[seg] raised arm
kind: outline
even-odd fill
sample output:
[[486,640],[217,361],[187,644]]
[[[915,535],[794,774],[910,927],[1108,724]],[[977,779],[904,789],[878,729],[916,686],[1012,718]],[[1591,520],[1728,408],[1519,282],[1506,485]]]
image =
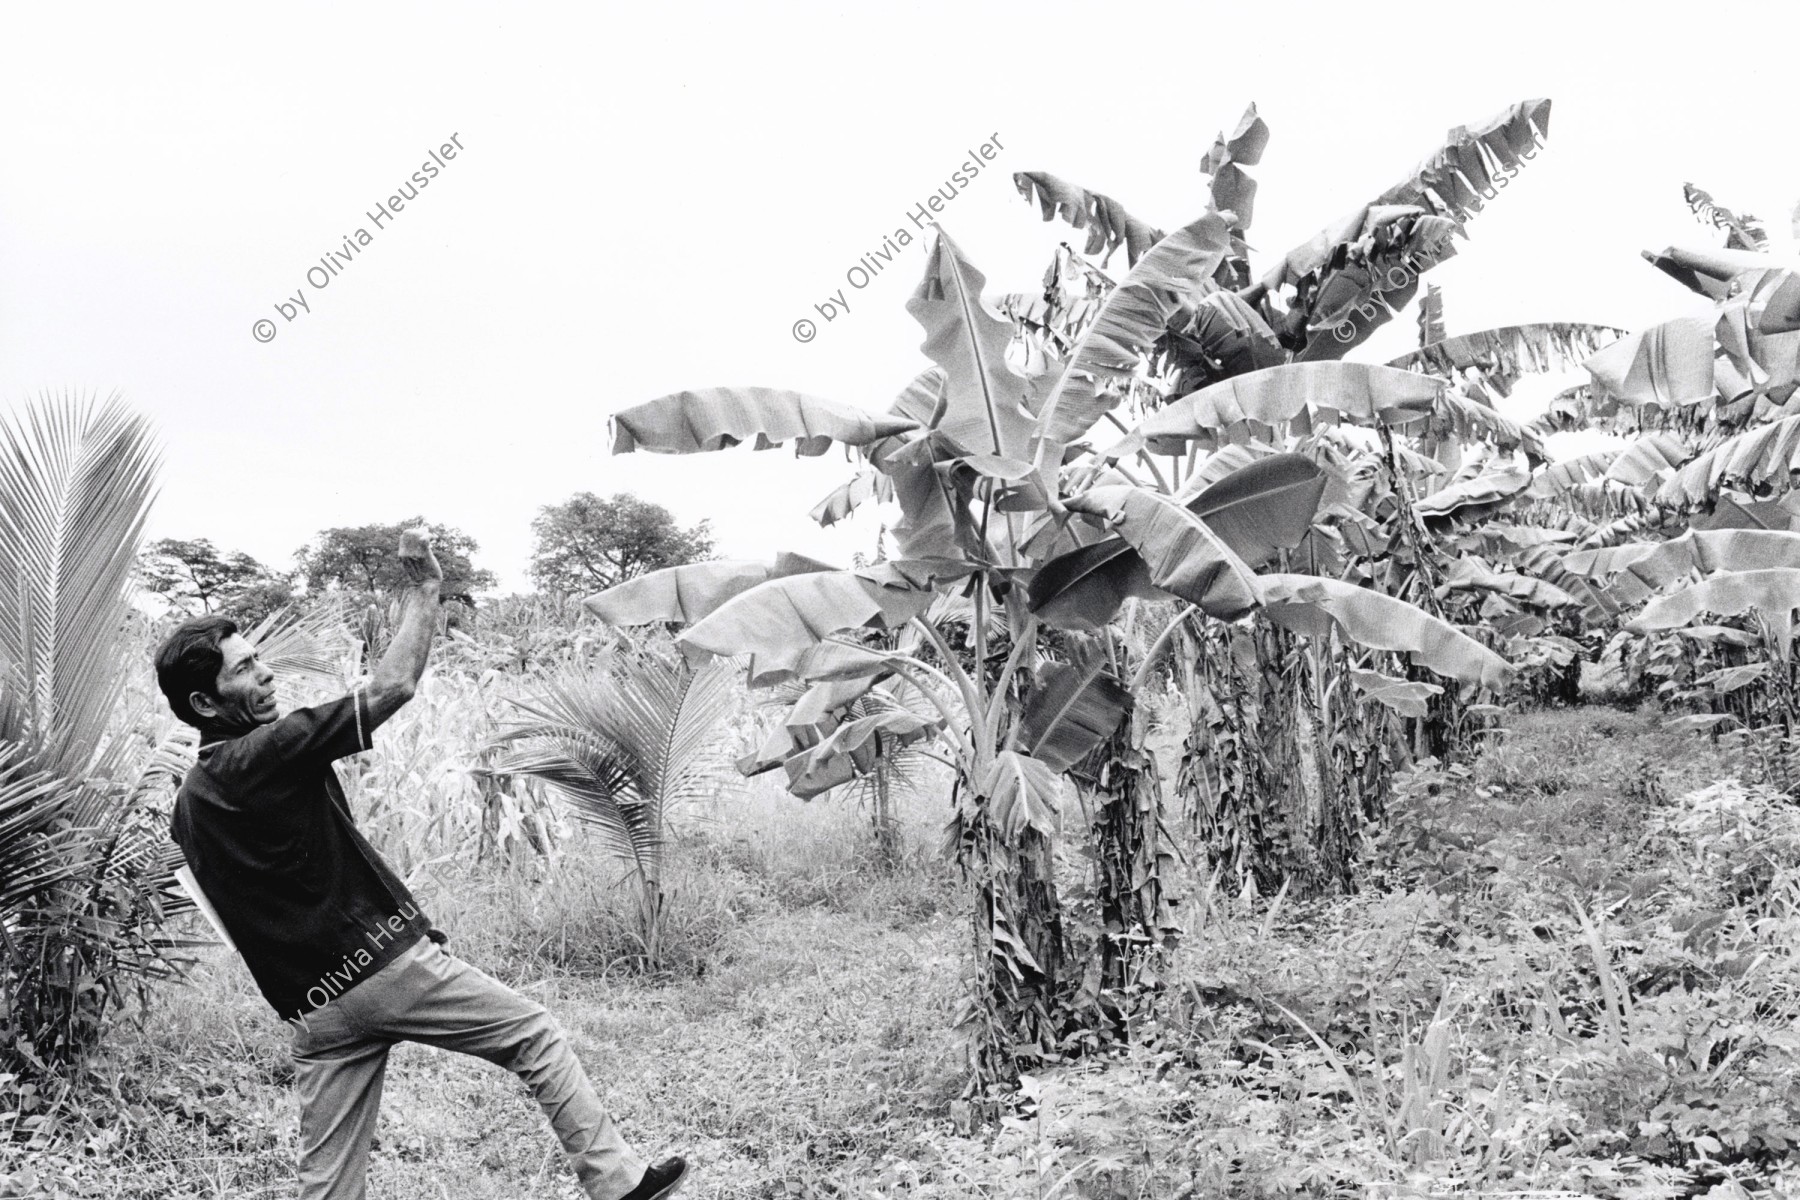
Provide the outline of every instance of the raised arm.
[[424,529],[403,532],[398,553],[410,584],[401,596],[401,616],[397,630],[364,691],[370,728],[381,725],[412,697],[426,667],[430,645],[435,629],[440,587],[443,576]]

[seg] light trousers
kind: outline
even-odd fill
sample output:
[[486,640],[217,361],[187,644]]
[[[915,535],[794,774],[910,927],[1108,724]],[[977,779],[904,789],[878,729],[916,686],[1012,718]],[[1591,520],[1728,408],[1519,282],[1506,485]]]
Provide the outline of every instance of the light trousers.
[[301,1200],[364,1200],[367,1162],[375,1127],[389,1048],[399,1041],[417,1042],[483,1058],[520,1076],[546,1114],[590,1200],[617,1200],[640,1182],[647,1164],[622,1139],[558,1024],[545,1008],[450,954],[426,937],[421,940],[372,975],[315,1011],[290,1020],[296,1089],[301,1103],[299,1170]]

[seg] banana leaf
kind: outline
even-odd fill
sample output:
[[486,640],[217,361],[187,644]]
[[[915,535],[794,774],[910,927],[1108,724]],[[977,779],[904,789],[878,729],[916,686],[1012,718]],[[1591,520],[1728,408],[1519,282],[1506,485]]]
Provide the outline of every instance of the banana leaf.
[[1674,506],[1698,506],[1712,502],[1726,485],[1758,489],[1772,485],[1786,491],[1792,471],[1800,470],[1800,416],[1792,416],[1739,433],[1693,458],[1676,472],[1657,493],[1658,502]]
[[1092,192],[1043,172],[1015,172],[1012,179],[1020,194],[1029,202],[1035,197],[1046,223],[1059,216],[1076,229],[1087,229],[1088,237],[1082,253],[1090,255],[1103,252],[1105,261],[1122,243],[1127,249],[1127,266],[1132,266],[1164,236],[1162,232],[1130,215],[1118,201],[1101,193]]
[[1800,606],[1800,568],[1786,567],[1736,572],[1717,576],[1653,599],[1625,628],[1639,633],[1685,626],[1705,612],[1730,617],[1756,610],[1775,625],[1780,634],[1778,644],[1785,649],[1791,641],[1793,609]]
[[1497,689],[1512,669],[1503,659],[1450,624],[1402,600],[1339,580],[1299,575],[1271,574],[1254,577],[1266,617],[1283,627],[1310,636],[1324,636],[1333,625],[1352,643],[1369,648],[1407,653],[1411,661],[1445,677]]
[[1800,493],[1790,492],[1777,501],[1754,501],[1741,503],[1729,497],[1720,497],[1711,513],[1691,516],[1688,523],[1690,528],[1700,530],[1741,528],[1746,529],[1768,529],[1790,532],[1800,532]]
[[1256,181],[1242,171],[1240,167],[1258,164],[1269,140],[1269,130],[1252,103],[1246,109],[1230,137],[1220,134],[1200,166],[1202,173],[1211,177],[1209,187],[1213,210],[1234,213],[1233,230],[1240,234],[1249,228],[1253,218]]
[[1680,466],[1695,456],[1695,451],[1680,438],[1669,432],[1653,432],[1636,440],[1616,457],[1604,473],[1607,479],[1633,486],[1641,486],[1667,478]]
[[1607,449],[1545,465],[1535,473],[1526,492],[1532,499],[1549,499],[1563,494],[1581,485],[1607,478],[1607,472],[1623,451],[1616,449]]
[[1443,691],[1441,686],[1421,681],[1403,681],[1367,670],[1351,670],[1351,681],[1361,697],[1381,704],[1404,717],[1421,718],[1426,716],[1429,699]]
[[978,782],[979,792],[989,800],[991,818],[1005,835],[1016,836],[1027,828],[1034,828],[1047,835],[1054,832],[1062,789],[1061,776],[1044,762],[1014,750],[1004,750],[997,755]]
[[1649,404],[1667,408],[1709,399],[1715,391],[1714,364],[1714,316],[1677,318],[1624,337],[1591,356],[1583,365],[1593,379],[1594,388],[1605,396],[1634,406]]
[[1478,558],[1467,557],[1456,560],[1436,592],[1443,598],[1456,591],[1486,592],[1505,596],[1520,603],[1547,609],[1578,606],[1583,602],[1559,587],[1535,576],[1514,572],[1499,572]]
[[[1182,502],[1252,569],[1272,561],[1281,550],[1297,547],[1311,526],[1327,481],[1323,470],[1303,456],[1290,454],[1249,460],[1248,464]],[[1159,595],[1143,559],[1125,539],[1116,536],[1072,550],[1045,563],[1034,575],[1029,590],[1031,610],[1057,629],[1100,629],[1115,616],[1126,597],[1154,598]]]
[[810,511],[809,516],[823,527],[828,527],[846,518],[863,504],[871,500],[878,502],[891,501],[894,497],[893,482],[888,476],[877,470],[863,469],[850,480],[836,488]]
[[1414,512],[1426,520],[1474,519],[1497,510],[1525,490],[1533,482],[1530,473],[1517,462],[1508,462],[1496,467],[1491,467],[1470,478],[1459,479],[1414,501]]
[[889,584],[865,577],[865,572],[840,570],[811,573],[769,580],[733,597],[678,635],[677,644],[692,662],[715,656],[751,655],[750,683],[759,686],[797,677],[803,654],[832,634],[865,627],[894,629],[925,610],[936,595],[932,588]]
[[1200,518],[1187,508],[1166,497],[1139,488],[1114,486],[1097,488],[1067,501],[1070,510],[1102,516],[1142,558],[1154,586],[1199,606],[1207,615],[1234,620],[1257,606],[1253,575],[1236,553]]
[[1074,442],[1120,402],[1123,393],[1107,385],[1129,379],[1190,294],[1214,274],[1230,246],[1230,231],[1222,217],[1211,212],[1165,237],[1131,269],[1122,283],[1107,295],[1101,309],[1076,344],[1068,362],[1040,410],[1037,435],[1041,442],[1063,446]]
[[1027,456],[1035,420],[1024,404],[1031,385],[1008,364],[1006,352],[1015,332],[1012,323],[991,313],[980,298],[986,279],[941,228],[922,279],[905,307],[927,333],[920,349],[945,375],[942,413],[934,428],[967,453],[987,453],[1016,457]]
[[1421,273],[1454,253],[1447,236],[1508,185],[1525,163],[1534,158],[1548,131],[1550,101],[1538,99],[1517,103],[1477,129],[1451,128],[1442,146],[1393,187],[1287,254],[1263,278],[1260,287],[1271,294],[1291,290],[1293,301],[1286,324],[1291,335],[1310,331],[1297,362],[1335,358],[1358,345],[1416,294]]
[[740,593],[769,580],[800,574],[834,570],[829,566],[798,554],[780,551],[772,564],[751,560],[713,560],[654,570],[583,599],[583,606],[602,621],[612,626],[628,626],[659,622],[695,623]]
[[722,387],[678,392],[622,410],[612,417],[614,455],[637,451],[682,454],[717,451],[753,439],[756,449],[763,450],[794,440],[797,455],[818,456],[835,441],[855,447],[914,429],[914,421],[874,413],[792,391],[758,387]]
[[[844,722],[818,744],[787,759],[783,764],[789,778],[789,792],[803,799],[809,799],[841,784],[872,765],[878,739],[904,744],[933,737],[943,725],[940,719],[901,709],[881,712]],[[866,765],[858,762],[859,758],[868,760]]]
[[1128,711],[1130,696],[1123,684],[1108,670],[1107,657],[1096,645],[1083,643],[1070,662],[1046,664],[1026,698],[1019,724],[1021,748],[1056,772],[1065,771],[1090,753],[1115,731]]
[[1122,457],[1146,445],[1157,454],[1184,452],[1188,440],[1213,448],[1228,440],[1224,433],[1242,428],[1304,434],[1312,431],[1318,412],[1329,412],[1323,423],[1342,420],[1364,425],[1402,425],[1428,416],[1444,384],[1425,375],[1375,365],[1331,361],[1277,366],[1226,379],[1167,404],[1142,423],[1127,439],[1108,451],[1108,457]]
[[1629,543],[1613,546],[1573,550],[1563,556],[1561,561],[1567,570],[1577,575],[1595,579],[1606,579],[1624,570],[1633,562],[1653,552],[1660,543]]
[[1629,559],[1608,592],[1621,607],[1633,606],[1677,583],[1723,572],[1741,572],[1775,568],[1800,567],[1800,533],[1754,529],[1727,529],[1707,531],[1691,530],[1677,538],[1656,545],[1646,553]]
[[1464,371],[1474,370],[1486,386],[1502,397],[1509,395],[1513,385],[1525,375],[1571,369],[1627,332],[1616,327],[1581,323],[1542,323],[1500,327],[1441,339],[1390,361],[1387,366],[1426,373],[1448,380],[1458,379]]
[[1683,195],[1698,220],[1727,232],[1726,250],[1731,251],[1767,251],[1770,245],[1768,233],[1759,220],[1747,213],[1739,214],[1717,203],[1710,194],[1689,182],[1684,182]]

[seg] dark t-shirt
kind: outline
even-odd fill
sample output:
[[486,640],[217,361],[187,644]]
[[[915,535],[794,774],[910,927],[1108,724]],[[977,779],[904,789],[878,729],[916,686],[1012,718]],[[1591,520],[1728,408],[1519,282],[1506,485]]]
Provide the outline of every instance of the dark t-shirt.
[[443,941],[410,893],[355,826],[332,763],[370,747],[366,702],[359,691],[327,704],[300,710],[238,737],[204,745],[177,795],[170,832],[266,999],[284,1019],[317,1009],[362,981],[424,935]]

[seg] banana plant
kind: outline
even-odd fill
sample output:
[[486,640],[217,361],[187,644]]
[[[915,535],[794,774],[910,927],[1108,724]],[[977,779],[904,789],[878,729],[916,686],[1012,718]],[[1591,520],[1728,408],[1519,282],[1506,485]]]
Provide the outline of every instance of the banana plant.
[[[940,236],[908,308],[923,326],[929,367],[879,417],[768,388],[689,391],[617,414],[615,449],[687,453],[750,440],[761,446],[831,435],[889,481],[902,517],[892,530],[896,558],[852,571],[703,563],[650,574],[590,599],[588,607],[610,621],[683,621],[677,644],[693,659],[746,656],[751,684],[807,683],[786,729],[811,727],[813,738],[761,750],[757,761],[805,756],[795,780],[833,778],[832,755],[860,744],[870,720],[844,711],[885,679],[914,690],[936,714],[934,735],[957,773],[950,839],[976,891],[977,986],[969,1009],[977,1080],[1003,1079],[1062,1045],[1070,1018],[1065,998],[1088,972],[1071,969],[1052,851],[1071,790],[1064,779],[1126,723],[1134,690],[1187,621],[1235,621],[1268,603],[1293,625],[1416,654],[1471,679],[1499,679],[1505,664],[1454,629],[1404,604],[1414,618],[1394,626],[1369,608],[1383,598],[1335,581],[1255,573],[1309,535],[1325,485],[1325,471],[1301,455],[1237,456],[1184,473],[1181,492],[1141,483],[1113,460],[1067,446],[1109,411],[1186,297],[1208,288],[1232,245],[1230,221],[1210,211],[1146,251],[1073,340],[1059,373],[1028,376],[1009,354],[1021,328],[991,313],[981,296],[985,280],[948,235]],[[1129,599],[1176,598],[1187,606],[1131,669],[1113,625]],[[1120,938],[1162,942],[1154,900],[1111,907],[1152,929],[1119,930]],[[820,507],[834,519],[878,489],[854,482]],[[1154,769],[1136,741],[1126,748],[1127,778]],[[1390,381],[1435,395],[1437,384],[1397,370]],[[943,599],[960,598],[958,615],[946,615]]]

